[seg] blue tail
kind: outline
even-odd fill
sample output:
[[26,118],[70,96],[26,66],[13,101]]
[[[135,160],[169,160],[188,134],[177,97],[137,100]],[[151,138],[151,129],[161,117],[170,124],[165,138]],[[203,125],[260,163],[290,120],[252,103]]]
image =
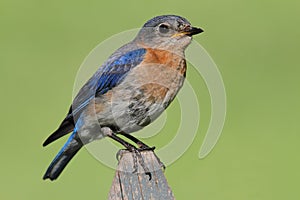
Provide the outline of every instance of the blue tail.
[[51,163],[42,179],[46,179],[49,178],[50,180],[54,180],[58,177],[69,162],[80,149],[83,145],[81,141],[80,140],[75,138],[76,134],[74,131],[68,140],[60,151]]

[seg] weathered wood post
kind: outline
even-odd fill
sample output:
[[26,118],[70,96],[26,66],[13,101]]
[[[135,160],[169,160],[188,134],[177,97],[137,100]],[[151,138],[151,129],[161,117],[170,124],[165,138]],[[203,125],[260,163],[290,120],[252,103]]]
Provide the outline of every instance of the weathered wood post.
[[122,154],[119,162],[112,185],[110,190],[108,199],[111,200],[173,200],[175,199],[171,190],[164,175],[163,171],[156,158],[152,151],[145,151],[141,152],[145,164],[148,168],[153,178],[149,181],[149,176],[144,173],[145,172],[138,161],[138,169],[136,173],[132,173],[134,169],[133,157],[132,152],[126,151]]

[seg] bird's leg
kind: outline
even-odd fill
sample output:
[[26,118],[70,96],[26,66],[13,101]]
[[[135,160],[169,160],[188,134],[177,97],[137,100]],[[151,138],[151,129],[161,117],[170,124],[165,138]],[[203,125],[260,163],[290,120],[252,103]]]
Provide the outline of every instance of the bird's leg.
[[[145,174],[149,176],[149,180],[151,180],[152,176],[149,169],[148,168],[145,164],[145,163],[140,152],[136,147],[129,143],[124,140],[116,135],[115,133],[111,133],[106,135],[123,145],[125,148],[131,152],[133,152],[133,157],[134,169],[133,173],[137,172],[138,166],[137,167],[137,162],[138,160],[145,172]],[[116,153],[119,154],[119,153],[120,152]]]
[[121,132],[120,134],[129,139],[138,145],[139,149],[137,150],[144,151],[149,150],[153,151],[153,153],[157,160],[160,166],[165,170],[166,166],[164,164],[155,153],[154,151],[156,147],[155,146],[151,147],[150,147],[135,137],[129,134]]
[[122,132],[118,133],[120,134],[134,142],[139,148],[139,150],[149,150],[154,151],[156,147],[155,146],[151,147],[150,147],[135,137],[129,134]]

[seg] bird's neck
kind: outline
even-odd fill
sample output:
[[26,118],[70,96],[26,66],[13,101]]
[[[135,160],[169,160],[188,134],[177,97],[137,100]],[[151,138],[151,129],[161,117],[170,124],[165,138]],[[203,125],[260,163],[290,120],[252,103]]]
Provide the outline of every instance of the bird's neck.
[[186,64],[185,60],[184,55],[182,56],[169,51],[156,49],[146,48],[147,52],[143,61],[144,64],[157,64],[166,67],[170,69],[178,72],[178,70],[180,74],[185,75],[186,68]]

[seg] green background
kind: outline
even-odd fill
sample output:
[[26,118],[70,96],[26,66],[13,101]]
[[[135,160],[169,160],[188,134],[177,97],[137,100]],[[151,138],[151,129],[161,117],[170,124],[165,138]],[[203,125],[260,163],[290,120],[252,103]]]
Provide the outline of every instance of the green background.
[[[299,1],[258,0],[248,1],[244,0],[214,1],[205,0],[197,1],[184,0],[144,1],[139,0],[113,1],[46,1],[30,0],[24,1],[0,0],[0,45],[1,129],[0,152],[0,199],[10,200],[23,199],[106,199],[115,172],[98,162],[84,149],[75,157],[56,182],[43,181],[42,177],[48,165],[64,142],[65,138],[46,148],[42,148],[42,142],[59,124],[71,103],[73,84],[78,68],[87,54],[98,44],[112,35],[130,29],[139,27],[147,20],[159,14],[175,14],[184,16],[194,24],[203,28],[206,32],[194,38],[212,55],[223,77],[227,94],[227,118],[221,138],[212,152],[203,160],[198,160],[198,153],[204,137],[209,118],[209,97],[203,81],[195,78],[191,69],[188,73],[188,80],[198,87],[197,93],[202,108],[200,129],[192,145],[179,160],[167,168],[165,173],[177,199],[210,199],[214,200],[269,199],[300,199],[299,183],[300,177],[299,139],[300,99],[299,85],[300,5]],[[168,122],[164,132],[171,133],[180,113],[179,105],[176,101],[168,110]],[[160,147],[172,138],[172,134],[160,135],[144,141]]]

